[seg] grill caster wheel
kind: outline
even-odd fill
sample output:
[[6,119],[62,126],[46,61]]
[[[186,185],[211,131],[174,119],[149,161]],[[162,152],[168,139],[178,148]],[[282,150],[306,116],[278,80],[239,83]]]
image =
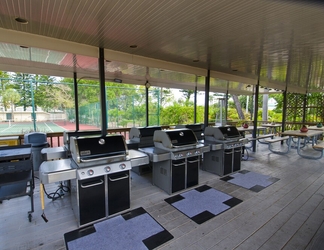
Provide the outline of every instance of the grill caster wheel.
[[28,214],[28,219],[30,223],[32,220],[32,215],[30,214]]

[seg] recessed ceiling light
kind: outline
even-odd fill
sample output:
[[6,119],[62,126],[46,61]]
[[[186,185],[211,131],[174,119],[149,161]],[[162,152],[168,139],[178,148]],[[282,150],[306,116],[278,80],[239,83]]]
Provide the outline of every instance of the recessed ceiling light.
[[195,63],[200,61],[198,60],[200,59],[194,59],[193,62],[195,62]]
[[130,45],[129,47],[134,49],[135,48],[139,47],[138,46],[134,44],[135,45]]
[[23,18],[18,17],[14,19],[16,20],[16,21],[21,24],[28,24],[28,21],[27,20]]

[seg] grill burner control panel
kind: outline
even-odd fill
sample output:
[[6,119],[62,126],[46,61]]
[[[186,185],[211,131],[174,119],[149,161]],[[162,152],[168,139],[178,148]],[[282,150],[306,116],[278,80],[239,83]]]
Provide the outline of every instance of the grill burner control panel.
[[[131,162],[129,161],[123,161],[125,162],[120,162],[112,163],[101,165],[95,165],[90,167],[82,168],[78,168],[77,166],[77,179],[81,180],[86,179],[92,177],[102,176],[105,175],[115,173],[126,170],[131,170]],[[71,164],[75,164],[73,160]]]
[[231,143],[225,143],[224,145],[224,149],[230,149],[244,146],[246,144],[243,142],[235,142]]
[[193,150],[182,151],[176,152],[172,152],[171,154],[171,158],[176,160],[185,158],[189,157],[198,156],[202,154],[202,151],[199,149],[195,149]]

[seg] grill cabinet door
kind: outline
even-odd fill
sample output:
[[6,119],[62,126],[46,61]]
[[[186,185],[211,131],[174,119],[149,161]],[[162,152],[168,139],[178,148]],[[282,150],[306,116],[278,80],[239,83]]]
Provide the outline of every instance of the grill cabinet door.
[[233,163],[233,150],[231,149],[228,149],[224,150],[224,175],[226,175],[232,173],[233,171],[232,167]]
[[129,175],[129,171],[125,171],[117,173],[108,175],[107,174],[108,182],[108,214],[111,215],[122,211],[130,208],[130,190]]
[[200,157],[198,156],[193,157],[187,158],[187,188],[190,187],[197,185],[198,185],[198,177],[199,165]]
[[105,200],[105,193],[104,176],[99,176],[101,177],[96,177],[78,181],[79,197],[79,207],[80,221],[80,225],[86,224],[106,217]]
[[241,165],[242,153],[243,152],[241,148],[241,147],[234,149],[234,159],[233,168],[233,172],[238,171],[241,169]]
[[174,160],[176,161],[172,161],[172,193],[185,189],[185,167],[186,163],[185,160]]

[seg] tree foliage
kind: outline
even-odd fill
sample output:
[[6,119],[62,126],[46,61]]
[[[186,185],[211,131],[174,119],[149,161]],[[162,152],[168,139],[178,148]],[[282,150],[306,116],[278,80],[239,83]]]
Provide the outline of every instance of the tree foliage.
[[191,96],[194,94],[194,90],[189,90],[184,89],[180,90],[180,91],[184,97],[186,101],[189,101]]
[[67,108],[72,108],[74,105],[73,93],[68,85],[60,84],[45,84],[38,86],[37,92],[36,90],[35,92],[35,102],[46,111],[54,110],[64,110]]
[[14,119],[14,106],[18,103],[20,99],[20,95],[19,94],[15,89],[10,88],[5,90],[4,90],[2,94],[3,103],[6,108],[10,107],[11,111],[11,119]]
[[[174,102],[173,105],[161,108],[161,125],[166,125],[189,124],[194,123],[194,108],[192,103],[185,102],[181,103],[177,102]],[[204,107],[202,106],[197,106],[197,118],[196,122],[199,123],[203,122],[204,114]]]

